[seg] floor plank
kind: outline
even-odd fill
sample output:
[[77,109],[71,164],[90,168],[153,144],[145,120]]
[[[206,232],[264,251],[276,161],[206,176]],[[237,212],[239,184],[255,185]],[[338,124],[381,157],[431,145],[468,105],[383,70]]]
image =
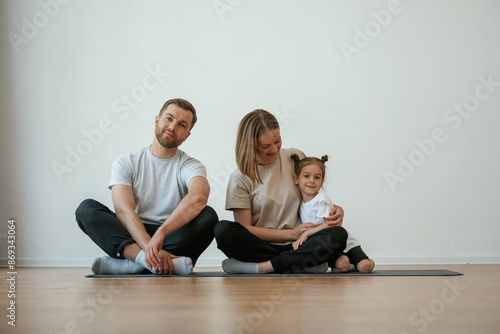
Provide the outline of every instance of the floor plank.
[[[90,273],[88,268],[18,268],[16,278],[16,329],[7,324],[7,306],[9,305],[7,277],[2,277],[0,298],[3,311],[0,333],[221,333],[396,333],[498,333],[500,326],[500,265],[419,265],[415,266],[378,266],[377,269],[446,269],[465,273],[456,277],[260,277],[124,278],[84,278]],[[214,268],[196,268],[196,270],[214,271]]]

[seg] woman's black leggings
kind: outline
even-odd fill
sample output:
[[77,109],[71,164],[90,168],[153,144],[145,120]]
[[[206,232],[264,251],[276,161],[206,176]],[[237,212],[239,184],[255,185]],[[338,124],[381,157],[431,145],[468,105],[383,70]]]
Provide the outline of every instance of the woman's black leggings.
[[318,265],[322,263],[327,262],[330,267],[334,267],[336,259],[341,255],[346,246],[347,234],[344,228],[338,226],[323,229],[316,233],[304,242],[297,250],[293,250],[292,244],[284,245],[273,245],[266,242],[250,232],[242,225],[236,222],[228,221],[221,221],[216,224],[214,231],[218,247],[228,258],[233,258],[245,262],[264,262],[270,260],[273,267],[277,273],[284,273],[296,269]]

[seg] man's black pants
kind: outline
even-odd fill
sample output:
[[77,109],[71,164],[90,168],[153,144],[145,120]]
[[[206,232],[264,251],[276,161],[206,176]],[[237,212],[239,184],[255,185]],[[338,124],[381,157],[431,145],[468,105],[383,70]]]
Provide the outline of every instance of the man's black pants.
[[[88,235],[105,253],[114,258],[123,258],[123,251],[124,247],[130,244],[136,243],[122,223],[117,219],[115,214],[109,208],[97,201],[92,199],[86,199],[80,204],[75,213],[77,222],[82,231]],[[214,237],[213,229],[218,220],[216,212],[210,207],[206,206],[197,217],[190,222],[165,237],[162,249],[174,255],[190,257],[194,265],[201,254],[210,244]],[[152,236],[161,225],[143,224],[148,234]]]

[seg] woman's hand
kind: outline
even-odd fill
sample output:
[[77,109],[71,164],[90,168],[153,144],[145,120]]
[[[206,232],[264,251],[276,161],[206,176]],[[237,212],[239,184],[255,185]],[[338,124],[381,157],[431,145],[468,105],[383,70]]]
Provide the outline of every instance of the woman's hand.
[[330,227],[331,226],[341,226],[342,224],[343,219],[344,215],[344,211],[341,206],[334,205],[330,213],[330,216],[325,218],[325,223],[328,223]]

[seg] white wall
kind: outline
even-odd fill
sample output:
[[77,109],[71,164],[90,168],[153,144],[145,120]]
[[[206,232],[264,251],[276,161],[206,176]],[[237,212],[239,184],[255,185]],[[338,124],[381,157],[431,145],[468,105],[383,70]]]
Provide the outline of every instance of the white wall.
[[[361,242],[366,252],[379,263],[500,263],[500,112],[500,3],[496,1],[309,1],[303,0],[96,1],[1,1],[2,56],[1,61],[1,197],[0,258],[6,263],[8,218],[16,218],[17,265],[88,265],[93,257],[104,254],[78,229],[73,212],[81,200],[91,197],[111,206],[110,192],[107,187],[112,159],[150,144],[153,137],[153,119],[161,106],[168,98],[183,97],[195,104],[200,120],[182,149],[207,165],[212,190],[210,202],[223,220],[233,216],[224,210],[225,186],[233,165],[236,127],[243,115],[257,107],[272,111],[281,122],[284,147],[296,146],[310,155],[330,154],[326,189],[346,213],[344,224]],[[212,244],[199,261],[199,265],[218,265],[225,256]],[[107,132],[90,147],[85,147],[85,132],[101,127]],[[67,162],[68,149],[87,149],[88,156]],[[54,163],[67,166],[65,172],[55,173]],[[417,167],[403,166],[400,159],[411,160]],[[392,187],[386,178],[389,172],[395,181]],[[482,82],[490,78],[494,83],[487,87]],[[132,107],[123,101],[128,94]],[[156,81],[147,76],[156,71]],[[462,114],[455,112],[464,104]]]

